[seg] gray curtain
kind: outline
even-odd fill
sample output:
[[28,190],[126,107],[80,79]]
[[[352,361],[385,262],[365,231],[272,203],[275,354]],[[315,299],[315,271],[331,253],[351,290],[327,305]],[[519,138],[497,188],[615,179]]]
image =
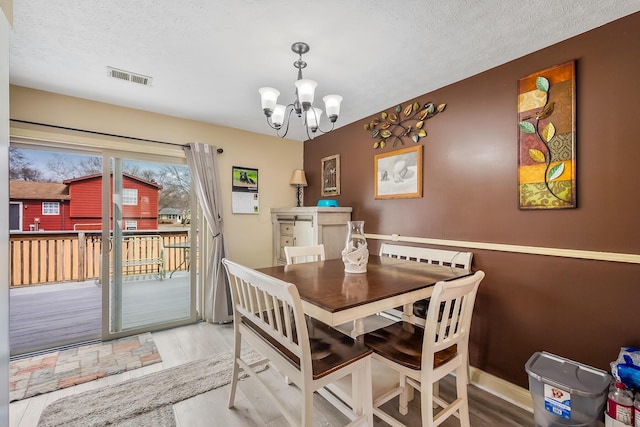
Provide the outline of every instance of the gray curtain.
[[199,242],[201,246],[201,254],[205,254],[206,259],[202,259],[200,275],[204,278],[203,294],[202,294],[204,310],[203,317],[206,321],[217,323],[230,322],[232,318],[230,307],[230,295],[221,261],[227,252],[223,234],[222,201],[217,160],[217,148],[211,145],[198,143],[189,143],[184,149],[192,180],[199,204],[209,231],[213,237],[212,246],[206,251],[202,249],[206,240],[204,230],[200,230]]

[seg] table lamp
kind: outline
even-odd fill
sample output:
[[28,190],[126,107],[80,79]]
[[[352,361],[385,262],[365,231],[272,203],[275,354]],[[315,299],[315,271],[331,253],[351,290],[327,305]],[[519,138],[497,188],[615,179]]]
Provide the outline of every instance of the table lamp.
[[307,183],[305,175],[304,170],[300,169],[295,169],[289,184],[297,186],[297,207],[300,207],[301,205],[302,187],[306,187]]

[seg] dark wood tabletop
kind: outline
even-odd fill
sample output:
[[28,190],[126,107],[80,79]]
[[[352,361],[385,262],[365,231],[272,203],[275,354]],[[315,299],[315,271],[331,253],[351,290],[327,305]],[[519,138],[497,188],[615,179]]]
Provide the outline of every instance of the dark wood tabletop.
[[366,273],[359,274],[345,273],[342,260],[338,259],[257,269],[261,272],[284,281],[295,284],[305,307],[307,314],[333,325],[339,324],[381,311],[415,301],[420,296],[430,296],[429,290],[437,281],[448,280],[472,274],[467,270],[374,255],[370,255]]

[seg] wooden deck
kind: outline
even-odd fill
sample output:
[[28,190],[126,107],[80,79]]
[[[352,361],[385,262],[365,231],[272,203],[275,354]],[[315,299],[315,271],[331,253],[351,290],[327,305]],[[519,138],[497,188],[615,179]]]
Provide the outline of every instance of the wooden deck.
[[[102,290],[96,280],[78,283],[67,283],[43,285],[26,288],[15,288],[10,290],[10,348],[12,356],[75,343],[100,339],[101,333]],[[162,321],[182,319],[190,317],[189,272],[179,271],[170,278],[126,281],[123,285],[123,327],[127,329]]]

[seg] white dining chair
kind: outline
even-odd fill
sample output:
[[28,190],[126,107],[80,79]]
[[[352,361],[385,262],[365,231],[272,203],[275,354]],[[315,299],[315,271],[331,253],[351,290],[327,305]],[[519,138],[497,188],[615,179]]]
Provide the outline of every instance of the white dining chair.
[[[292,426],[312,426],[313,396],[315,391],[346,376],[351,376],[352,390],[351,398],[352,406],[351,421],[348,425],[373,425],[372,405],[371,360],[372,351],[361,342],[349,338],[327,325],[304,315],[301,300],[296,286],[235,263],[227,259],[223,259],[232,294],[234,331],[234,358],[231,388],[229,399],[229,409],[234,406],[238,378],[242,370],[251,377]],[[252,368],[265,363],[265,359],[297,385],[302,394],[301,413],[298,417],[291,412]],[[248,365],[241,357],[241,343],[247,343],[266,358]]]
[[[285,246],[284,251],[287,265],[292,265],[292,264],[309,262],[320,261],[325,261],[325,252],[323,243],[318,245],[298,246]],[[286,384],[290,385],[291,381],[286,376],[284,377]]]
[[[397,371],[399,375],[399,386],[382,395],[373,402],[374,414],[392,426],[405,426],[402,422],[382,410],[380,406],[399,395],[399,412],[403,415],[408,414],[408,403],[413,387],[421,392],[420,401],[422,425],[428,427],[436,426],[452,415],[459,417],[461,426],[470,427],[467,390],[468,382],[468,372],[466,364],[468,352],[469,333],[475,300],[479,285],[485,275],[481,270],[474,274],[446,282],[441,281],[436,284],[431,297],[431,303],[433,307],[443,306],[443,310],[428,310],[425,328],[408,322],[399,322],[373,332],[364,335],[364,342],[374,350],[374,359]],[[449,403],[439,396],[437,382],[450,373],[456,373],[456,398]],[[434,415],[433,407],[434,403],[444,409]],[[447,315],[449,321],[442,321]]]
[[[473,256],[473,252],[465,252],[410,246],[398,245],[383,243],[380,248],[379,255],[395,258],[404,259],[436,265],[453,267],[471,271],[471,267]],[[427,298],[406,306],[402,309],[394,309],[388,310],[382,314],[392,318],[401,319],[403,312],[414,323],[418,325],[425,326],[427,312],[429,305],[429,299]],[[470,368],[467,360],[468,379],[470,377]]]
[[287,265],[303,262],[324,261],[325,259],[325,249],[323,244],[317,244],[319,245],[299,246],[285,246],[284,249]]

